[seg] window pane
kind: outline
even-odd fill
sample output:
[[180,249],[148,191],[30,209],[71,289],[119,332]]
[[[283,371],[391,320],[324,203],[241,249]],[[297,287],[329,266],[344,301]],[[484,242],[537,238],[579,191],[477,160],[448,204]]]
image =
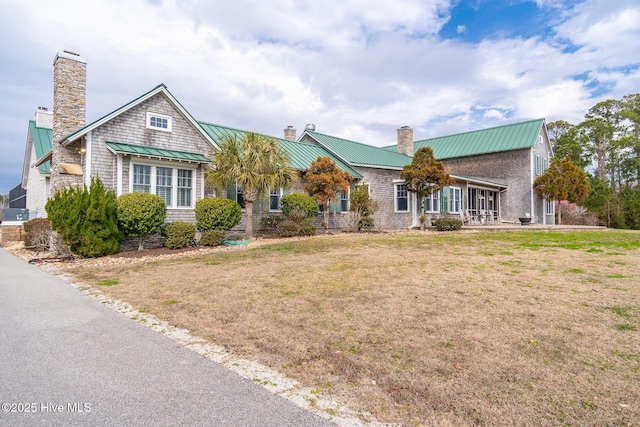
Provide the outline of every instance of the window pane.
[[144,192],[149,193],[151,189],[151,166],[139,165],[134,165],[133,184],[133,192]]
[[173,172],[172,168],[156,167],[156,194],[162,198],[165,202],[166,206],[172,206],[172,176]]
[[272,210],[279,210],[280,191],[278,190],[271,190],[270,193],[270,204],[269,209]]
[[190,207],[192,204],[192,171],[188,170],[178,169],[177,184],[177,205],[180,207]]
[[341,192],[340,195],[340,210],[341,212],[345,212],[348,211],[348,204],[349,200],[348,196],[348,192]]
[[407,191],[404,185],[397,185],[396,188],[396,197],[397,211],[408,211],[408,196]]
[[242,190],[238,185],[236,188],[236,201],[240,206],[243,210],[245,207],[245,203],[243,195]]

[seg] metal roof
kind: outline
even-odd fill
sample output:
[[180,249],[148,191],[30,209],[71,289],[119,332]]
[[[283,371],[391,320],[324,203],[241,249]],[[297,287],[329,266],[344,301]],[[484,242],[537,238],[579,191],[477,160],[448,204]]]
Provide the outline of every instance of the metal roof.
[[[272,137],[279,142],[284,151],[289,155],[290,161],[290,166],[297,170],[302,171],[308,169],[313,162],[319,157],[328,157],[335,162],[339,168],[349,173],[356,178],[361,178],[362,176],[339,158],[335,156],[320,146],[301,142]],[[205,122],[198,122],[216,143],[220,144],[225,137],[233,137],[242,138],[247,131],[232,128]]]
[[[426,146],[431,147],[434,153],[434,157],[439,160],[460,157],[464,157],[533,147],[544,125],[544,119],[537,119],[528,121],[468,132],[446,136],[422,140],[414,142],[414,151]],[[384,147],[390,151],[396,152],[397,146]]]
[[396,169],[401,169],[406,165],[411,163],[412,158],[396,151],[387,150],[382,148],[373,146],[308,130],[300,137],[303,138],[305,134],[311,137],[324,147],[346,162],[353,166],[378,167]]
[[[36,160],[40,159],[52,149],[52,129],[37,127],[35,121],[31,120],[29,123],[30,131],[35,151]],[[50,174],[50,160],[37,167],[40,174]]]
[[168,160],[193,163],[210,163],[212,160],[201,154],[172,150],[164,149],[153,147],[137,145],[106,141],[106,144],[112,152],[135,156]]

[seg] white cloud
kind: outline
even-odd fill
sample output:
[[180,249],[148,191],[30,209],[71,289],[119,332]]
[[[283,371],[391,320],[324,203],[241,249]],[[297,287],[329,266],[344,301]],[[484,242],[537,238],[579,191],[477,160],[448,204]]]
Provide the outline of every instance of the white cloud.
[[[216,2],[202,0],[124,1],[43,0],[32,2],[5,0],[0,8],[0,37],[7,42],[0,52],[1,97],[5,100],[0,148],[4,152],[19,143],[21,152],[11,162],[21,164],[26,125],[38,105],[51,106],[51,63],[56,52],[65,48],[79,53],[88,60],[88,120],[94,120],[163,82],[197,119],[279,135],[289,123],[303,130],[305,123],[316,122],[320,131],[380,145],[393,143],[398,126],[412,126],[418,139],[517,120],[541,117],[579,122],[586,111],[602,98],[592,98],[590,90],[573,76],[586,73],[613,88],[600,97],[617,98],[640,90],[639,70],[625,70],[624,65],[640,63],[637,41],[640,37],[640,7],[635,0],[588,0],[574,7],[563,7],[563,0],[537,0],[538,6],[558,8],[553,15],[557,37],[542,35],[530,38],[492,39],[473,44],[440,39],[437,34],[450,17],[454,0],[396,0],[341,0],[317,2],[293,2],[288,0]],[[580,48],[564,52],[567,42]]]

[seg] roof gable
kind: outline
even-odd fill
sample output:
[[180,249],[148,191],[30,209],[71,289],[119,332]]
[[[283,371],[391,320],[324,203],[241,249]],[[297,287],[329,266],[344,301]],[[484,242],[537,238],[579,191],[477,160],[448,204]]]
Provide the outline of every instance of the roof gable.
[[[328,157],[335,162],[339,168],[346,171],[356,178],[361,178],[362,176],[339,158],[334,155],[320,146],[273,137],[269,136],[279,142],[284,150],[289,155],[290,161],[290,166],[297,170],[302,171],[308,169],[313,162],[319,157]],[[198,122],[216,143],[220,143],[225,137],[243,137],[248,131],[241,130],[205,122]]]
[[[29,122],[29,131],[35,152],[36,161],[40,159],[51,150],[52,144],[52,129],[37,127],[34,119]],[[48,161],[38,167],[40,174],[46,174],[50,173],[50,163]]]
[[[414,151],[426,146],[431,147],[434,153],[435,158],[440,160],[459,157],[463,157],[521,149],[533,147],[544,125],[544,118],[523,122],[440,137],[416,141],[414,143]],[[384,147],[388,150],[395,152],[398,147],[394,146]]]
[[211,138],[209,134],[203,130],[199,124],[191,115],[177,100],[168,90],[164,84],[160,84],[153,89],[137,98],[124,105],[68,136],[60,142],[65,145],[75,141],[94,129],[110,121],[116,117],[122,114],[152,97],[162,93],[176,109],[212,146],[217,146]]
[[397,169],[401,169],[406,165],[411,163],[412,158],[403,154],[389,150],[324,134],[309,130],[305,130],[300,139],[307,135],[315,140],[323,147],[330,151],[335,155],[352,166],[358,166]]

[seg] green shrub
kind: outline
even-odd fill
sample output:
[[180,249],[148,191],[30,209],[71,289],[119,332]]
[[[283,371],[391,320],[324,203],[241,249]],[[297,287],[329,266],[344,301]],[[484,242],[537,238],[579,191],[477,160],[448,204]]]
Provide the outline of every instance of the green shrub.
[[281,197],[280,202],[281,211],[289,220],[300,223],[305,219],[307,219],[315,217],[318,211],[318,207],[315,200],[311,196],[301,193],[295,192]]
[[45,218],[37,218],[24,223],[24,228],[25,234],[24,241],[25,247],[34,247],[39,250],[48,250],[50,247],[50,242],[52,230],[50,221]]
[[462,222],[460,219],[452,218],[438,218],[432,220],[432,224],[437,231],[456,231],[462,229]]
[[375,226],[374,217],[372,216],[367,215],[362,217],[358,223],[358,230],[367,230],[371,229]]
[[288,219],[286,219],[279,223],[276,231],[278,236],[281,237],[307,236],[316,234],[316,230],[312,223],[310,219],[306,219],[300,223],[297,223]]
[[223,230],[208,230],[203,232],[200,239],[199,244],[205,246],[216,246],[221,245],[226,238],[227,231]]
[[172,222],[166,224],[162,229],[162,234],[165,238],[165,246],[171,249],[176,249],[186,247],[194,243],[196,229],[193,224],[186,222]]
[[122,195],[117,199],[117,217],[120,228],[126,236],[139,237],[139,250],[143,249],[143,245],[144,237],[159,232],[166,217],[166,209],[164,200],[161,197],[154,194],[139,192],[135,192]]
[[58,232],[64,242],[74,254],[85,257],[98,257],[113,254],[119,252],[122,239],[122,232],[118,229],[117,214],[117,206],[115,193],[106,189],[99,178],[92,178],[90,187],[76,188],[68,188],[55,194],[45,206],[52,229]]
[[264,216],[260,220],[260,230],[268,234],[277,234],[277,229],[280,223],[285,220],[285,217],[279,214],[269,214]]
[[207,197],[197,201],[195,206],[196,226],[199,231],[218,230],[229,230],[240,223],[242,218],[242,214],[240,205],[234,201],[226,198],[216,197]]
[[379,210],[379,203],[370,197],[368,185],[356,185],[350,195],[350,204],[349,209],[351,213],[352,229],[363,230],[374,228],[374,214]]

